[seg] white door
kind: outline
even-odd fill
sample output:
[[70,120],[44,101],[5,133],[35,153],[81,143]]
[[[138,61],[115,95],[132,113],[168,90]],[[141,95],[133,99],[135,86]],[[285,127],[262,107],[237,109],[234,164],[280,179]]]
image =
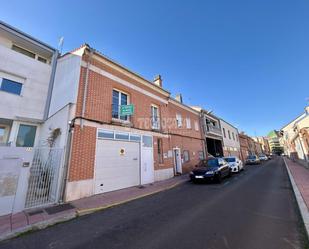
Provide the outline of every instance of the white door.
[[141,180],[142,184],[146,184],[153,183],[154,181],[154,174],[153,155],[153,141],[151,136],[144,136],[142,137],[141,150]]
[[181,155],[180,150],[179,148],[175,148],[174,151],[174,156],[175,170],[176,174],[178,173],[182,173],[182,168]]
[[97,194],[139,185],[140,181],[139,163],[140,163],[139,147],[139,143],[125,141],[109,140],[103,140],[99,139],[101,140],[97,140],[96,158],[95,177],[95,194]]

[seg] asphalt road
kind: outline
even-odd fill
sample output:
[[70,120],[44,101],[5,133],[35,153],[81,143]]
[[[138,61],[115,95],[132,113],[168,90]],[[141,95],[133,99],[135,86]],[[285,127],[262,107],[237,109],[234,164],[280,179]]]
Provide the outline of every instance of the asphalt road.
[[28,234],[0,244],[0,248],[21,249],[26,248],[85,249],[89,248],[112,249],[116,248],[135,249],[154,249],[158,248],[167,249],[198,248],[211,249],[283,249],[309,248],[308,243],[294,197],[282,159],[278,158],[265,163],[261,166],[246,166],[246,170],[218,184],[195,184],[188,182],[173,189],[100,212],[86,216],[39,231]]

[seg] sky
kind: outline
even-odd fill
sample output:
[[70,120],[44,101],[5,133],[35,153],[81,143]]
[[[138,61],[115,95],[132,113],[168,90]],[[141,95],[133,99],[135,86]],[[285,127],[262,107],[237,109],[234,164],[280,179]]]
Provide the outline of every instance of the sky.
[[304,107],[309,104],[309,0],[235,0],[173,1],[165,0],[147,1],[143,0],[119,1],[90,0],[86,1],[56,1],[32,0],[22,1],[9,0],[1,2],[0,15],[1,20],[57,48],[60,37],[64,37],[63,53],[87,43],[109,57],[149,80],[153,80],[154,76],[158,74],[162,75],[164,88],[171,92],[173,96],[179,93],[183,95],[184,103],[202,107],[221,117],[249,135],[266,135],[271,129],[279,129],[304,111]]

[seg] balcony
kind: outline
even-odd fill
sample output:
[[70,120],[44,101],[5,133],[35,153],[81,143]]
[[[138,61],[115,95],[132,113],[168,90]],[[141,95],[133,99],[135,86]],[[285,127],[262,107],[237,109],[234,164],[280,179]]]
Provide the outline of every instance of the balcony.
[[206,134],[209,134],[207,133],[212,134],[222,136],[222,133],[220,128],[216,126],[210,125],[212,124],[207,124],[206,127]]
[[155,116],[152,116],[151,119],[151,128],[154,130],[160,130],[160,121],[159,117]]

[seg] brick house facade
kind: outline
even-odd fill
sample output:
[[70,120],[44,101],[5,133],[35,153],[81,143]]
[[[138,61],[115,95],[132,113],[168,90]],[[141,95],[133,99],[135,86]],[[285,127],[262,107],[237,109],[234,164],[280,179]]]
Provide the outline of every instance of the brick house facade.
[[[65,200],[72,200],[111,190],[166,179],[178,174],[190,171],[204,155],[204,144],[199,119],[199,112],[185,105],[180,101],[171,98],[170,93],[162,88],[162,81],[160,77],[154,82],[148,81],[102,55],[86,45],[68,54],[64,55],[62,59],[68,59],[73,56],[81,59],[76,66],[67,70],[78,72],[76,87],[76,99],[72,99],[75,111],[71,118],[71,148],[68,163],[68,179],[66,183]],[[130,166],[135,173],[127,172],[128,177],[115,175],[115,180],[106,179],[108,173],[112,178],[112,172],[118,164],[119,169],[127,170]],[[120,106],[134,105],[134,113],[130,116],[120,115]],[[109,155],[106,151],[112,150]],[[150,150],[153,155],[148,155]],[[63,84],[67,84],[64,80]],[[121,174],[121,170],[117,171]]]

